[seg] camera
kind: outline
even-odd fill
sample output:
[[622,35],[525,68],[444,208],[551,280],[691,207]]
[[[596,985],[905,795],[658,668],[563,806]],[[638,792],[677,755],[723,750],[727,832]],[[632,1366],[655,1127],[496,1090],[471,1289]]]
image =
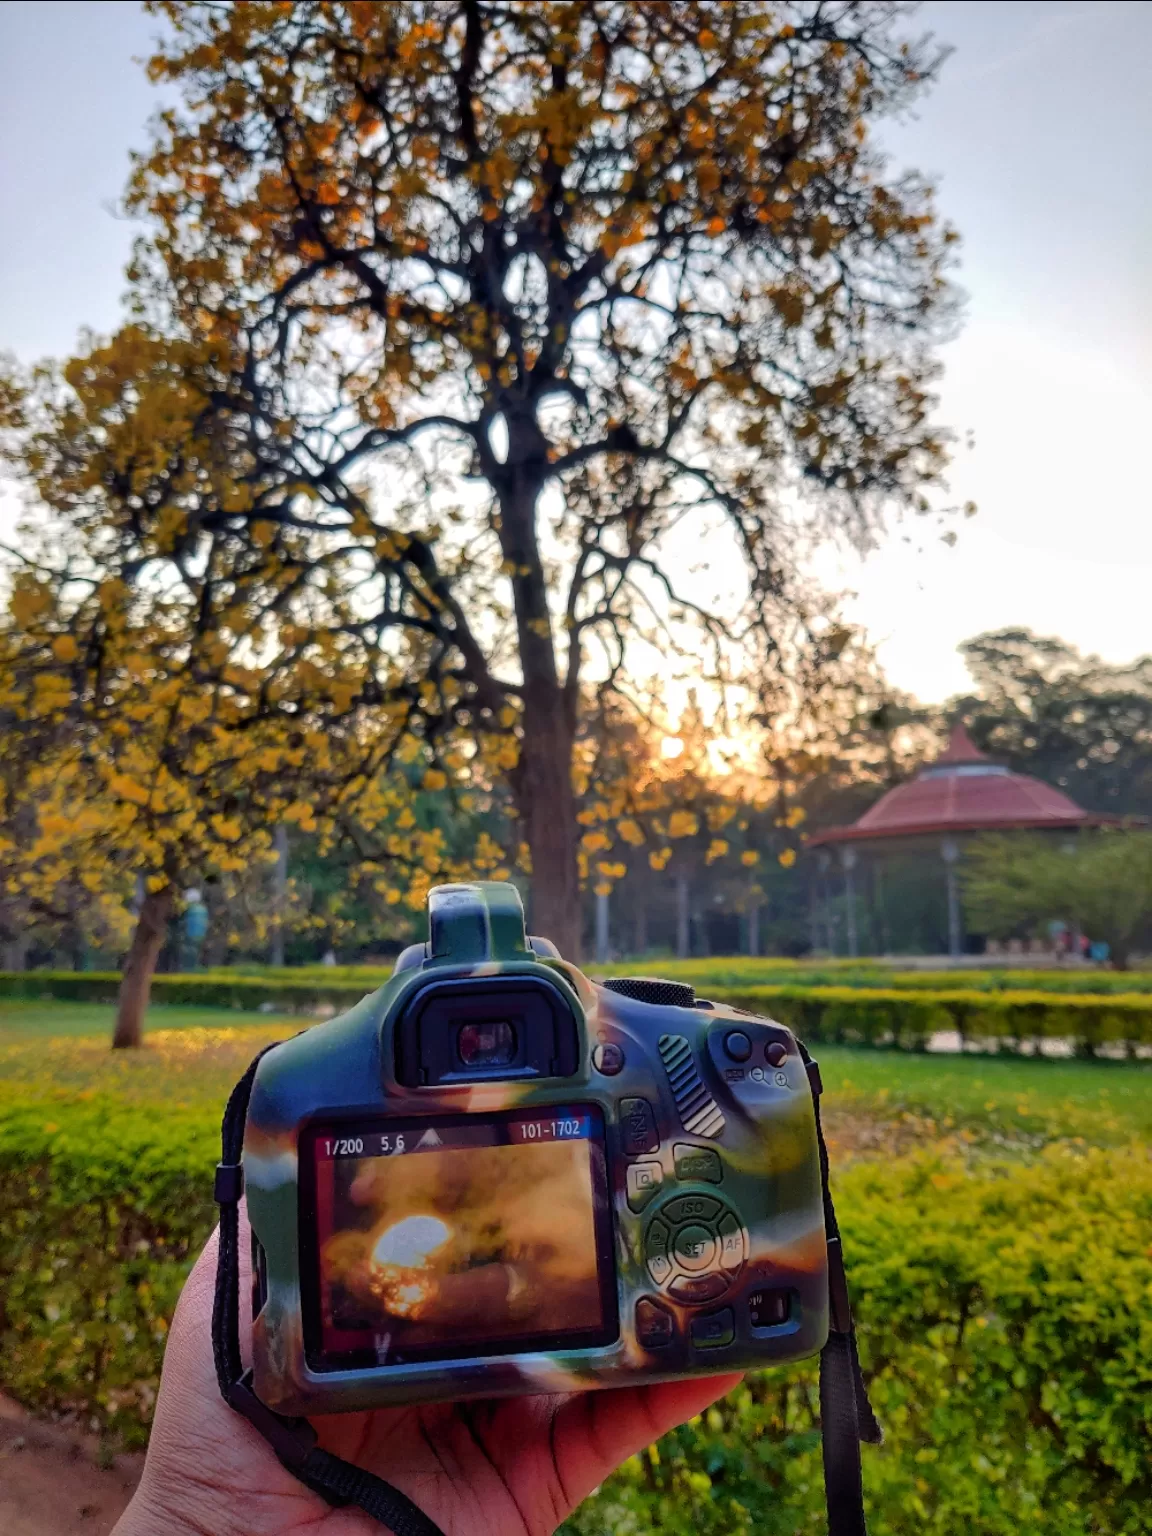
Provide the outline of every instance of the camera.
[[790,1031],[778,1023],[695,997],[691,986],[650,977],[617,978],[596,986],[543,939],[526,936],[520,895],[510,883],[440,885],[429,894],[429,941],[406,949],[387,984],[346,1013],[275,1047],[256,1066],[243,1134],[243,1175],[253,1239],[253,1391],[271,1410],[306,1415],[431,1400],[623,1385],[781,1363],[819,1352],[829,1333],[828,1251],[814,1095],[806,1057]]

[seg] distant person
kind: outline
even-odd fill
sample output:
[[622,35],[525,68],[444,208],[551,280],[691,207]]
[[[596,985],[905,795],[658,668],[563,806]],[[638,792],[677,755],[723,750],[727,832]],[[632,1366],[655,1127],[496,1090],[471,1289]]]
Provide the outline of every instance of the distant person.
[[333,949],[330,946],[323,955],[321,964],[327,967],[333,967],[337,965],[337,958]]

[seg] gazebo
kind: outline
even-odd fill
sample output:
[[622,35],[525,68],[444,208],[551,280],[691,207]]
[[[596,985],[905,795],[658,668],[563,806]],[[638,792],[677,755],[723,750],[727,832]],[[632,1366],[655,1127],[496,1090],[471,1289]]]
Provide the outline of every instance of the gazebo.
[[946,888],[949,954],[962,954],[961,912],[956,867],[964,839],[977,834],[1018,830],[1069,831],[1112,823],[1116,818],[1086,812],[1058,789],[997,763],[973,744],[963,723],[954,724],[947,749],[906,783],[889,791],[852,825],[831,828],[813,835],[808,846],[821,849],[826,862],[835,849],[844,875],[849,955],[858,955],[854,876],[860,849],[923,853],[941,857]]

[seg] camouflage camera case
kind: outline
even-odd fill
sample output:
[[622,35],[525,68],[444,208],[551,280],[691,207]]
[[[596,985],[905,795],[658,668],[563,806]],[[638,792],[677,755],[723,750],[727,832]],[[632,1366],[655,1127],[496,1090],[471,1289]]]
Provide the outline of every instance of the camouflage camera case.
[[829,1332],[827,1253],[813,1092],[795,1037],[779,1023],[696,999],[684,984],[629,977],[596,986],[543,941],[526,937],[519,895],[510,884],[476,883],[432,891],[429,942],[404,952],[390,981],[345,1014],[277,1046],[259,1062],[247,1114],[242,1165],[253,1240],[253,1387],[261,1401],[282,1413],[308,1415],[440,1399],[606,1387],[776,1364],[819,1352]]

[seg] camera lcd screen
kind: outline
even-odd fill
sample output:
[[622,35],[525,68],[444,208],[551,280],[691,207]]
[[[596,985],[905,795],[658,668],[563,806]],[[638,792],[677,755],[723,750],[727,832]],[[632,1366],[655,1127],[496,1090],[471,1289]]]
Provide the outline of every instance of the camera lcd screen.
[[311,1126],[300,1147],[306,1352],[312,1368],[322,1370],[605,1344],[618,1335],[602,1116],[593,1105],[565,1105],[508,1113]]

